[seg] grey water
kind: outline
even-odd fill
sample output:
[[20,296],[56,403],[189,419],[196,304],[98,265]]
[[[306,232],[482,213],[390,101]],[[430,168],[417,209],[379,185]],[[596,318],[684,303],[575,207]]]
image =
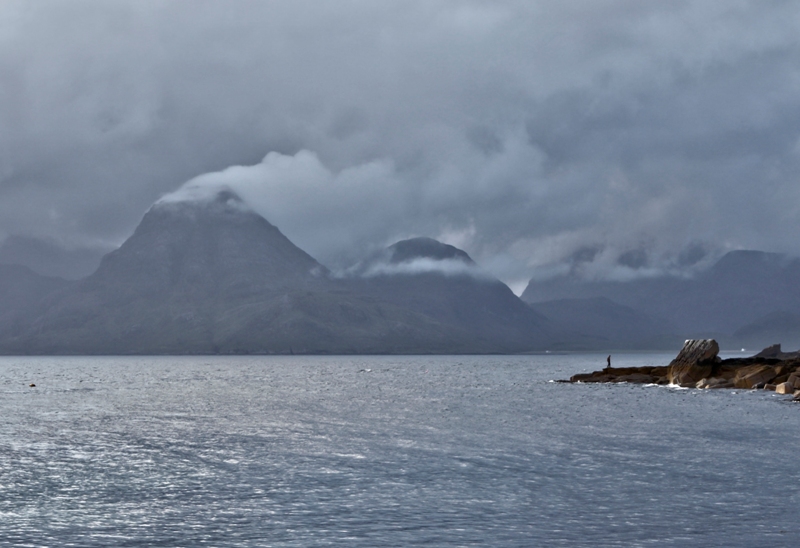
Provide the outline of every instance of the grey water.
[[[306,357],[0,357],[0,546],[676,546],[793,546],[800,535],[800,406],[769,392],[732,390],[702,391],[635,385],[558,384],[550,381],[605,366],[605,355],[591,354],[514,356]],[[630,354],[614,356],[614,366],[667,364],[672,354]]]

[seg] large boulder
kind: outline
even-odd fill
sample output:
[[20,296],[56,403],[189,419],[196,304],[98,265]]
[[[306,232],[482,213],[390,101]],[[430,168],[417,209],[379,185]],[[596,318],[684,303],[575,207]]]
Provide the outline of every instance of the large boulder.
[[723,377],[713,377],[709,378],[705,378],[696,383],[696,388],[705,389],[710,389],[729,388],[733,387],[733,383],[730,380]]
[[667,370],[667,378],[671,384],[689,387],[695,387],[699,381],[710,376],[714,365],[718,362],[719,344],[713,339],[691,339],[686,340],[683,347],[676,358],[672,360]]
[[769,383],[777,377],[778,373],[773,366],[765,364],[755,364],[749,366],[743,367],[738,370],[733,380],[735,388],[749,389],[764,384]]

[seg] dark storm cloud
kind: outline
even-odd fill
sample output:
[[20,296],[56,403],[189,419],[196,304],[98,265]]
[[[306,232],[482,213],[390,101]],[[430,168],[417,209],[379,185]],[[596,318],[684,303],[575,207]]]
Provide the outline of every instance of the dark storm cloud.
[[724,249],[743,247],[800,253],[795,236],[800,225],[800,49],[796,32],[800,18],[793,2],[646,2],[593,0],[582,2],[108,2],[2,2],[0,15],[0,234],[39,238],[69,248],[109,248],[123,241],[151,203],[190,180],[229,184],[300,246],[335,269],[404,236],[429,235],[464,248],[488,270],[513,283],[574,267],[573,257],[583,249],[597,250],[590,261],[579,262],[585,275],[628,277],[697,265]]

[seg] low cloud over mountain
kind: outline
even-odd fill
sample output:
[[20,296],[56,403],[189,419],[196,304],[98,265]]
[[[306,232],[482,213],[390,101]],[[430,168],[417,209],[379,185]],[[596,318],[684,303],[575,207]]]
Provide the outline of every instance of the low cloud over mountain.
[[[23,267],[0,268],[0,353],[88,354],[326,353],[465,353],[514,352],[544,348],[550,336],[548,322],[517,298],[505,284],[487,275],[476,276],[477,267],[463,251],[427,238],[399,242],[383,253],[398,270],[336,276],[293,243],[229,189],[198,193],[193,190],[157,201],[147,212],[137,228],[121,247],[105,256],[96,272],[77,282],[42,277]],[[455,262],[464,266],[460,272],[450,271]],[[426,260],[429,268],[417,267]]]
[[[532,279],[520,300],[509,287],[480,267],[465,251],[428,237],[400,240],[346,270],[332,271],[297,246],[226,184],[188,186],[152,205],[132,235],[119,248],[105,255],[95,273],[76,281],[42,276],[23,266],[0,264],[0,353],[80,354],[335,353],[483,353],[591,349],[671,349],[685,338],[715,337],[728,345],[764,346],[778,341],[792,347],[799,340],[797,315],[790,311],[800,307],[798,258],[753,251],[732,251],[695,276],[657,275],[631,280],[586,280],[578,270],[544,280]],[[636,269],[647,262],[634,253],[623,267]],[[594,253],[588,251],[574,260],[591,259]]]
[[66,250],[117,248],[134,229],[149,205],[189,180],[197,191],[205,181],[238,181],[233,189],[302,248],[337,271],[397,241],[424,233],[468,251],[484,269],[521,291],[530,277],[544,278],[573,267],[575,255],[596,248],[595,258],[580,263],[590,279],[631,279],[692,270],[693,250],[706,250],[706,266],[731,249],[758,249],[800,255],[797,173],[800,169],[799,16],[795,5],[778,1],[642,3],[625,0],[478,3],[465,0],[391,3],[286,1],[266,2],[150,2],[84,0],[72,2],[9,0],[0,4],[2,88],[0,111],[0,239],[12,236],[55,243]]

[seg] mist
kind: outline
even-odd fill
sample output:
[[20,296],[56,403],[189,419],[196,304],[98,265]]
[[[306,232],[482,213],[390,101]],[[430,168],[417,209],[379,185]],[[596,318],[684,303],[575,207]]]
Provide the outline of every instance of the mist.
[[426,235],[464,249],[486,270],[520,291],[528,279],[572,272],[591,279],[630,279],[664,274],[688,275],[727,250],[748,248],[799,254],[800,205],[800,46],[797,35],[800,14],[792,3],[779,1],[650,3],[597,0],[571,3],[462,1],[385,3],[251,2],[3,2],[0,6],[0,69],[3,75],[0,108],[0,236],[51,242],[67,250],[112,249],[129,236],[146,210],[158,200],[195,199],[208,189],[226,185],[324,265],[340,270],[400,239]]
[[434,273],[446,276],[467,276],[479,279],[489,280],[493,279],[473,265],[468,264],[460,260],[448,259],[439,259],[419,258],[394,264],[386,263],[376,263],[371,265],[358,275],[368,278],[378,276],[411,275]]

